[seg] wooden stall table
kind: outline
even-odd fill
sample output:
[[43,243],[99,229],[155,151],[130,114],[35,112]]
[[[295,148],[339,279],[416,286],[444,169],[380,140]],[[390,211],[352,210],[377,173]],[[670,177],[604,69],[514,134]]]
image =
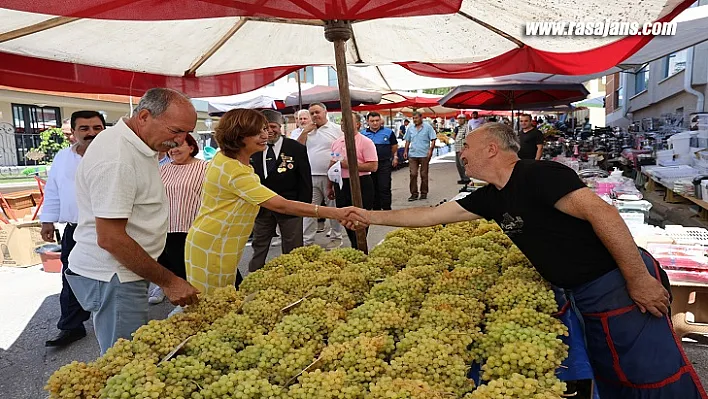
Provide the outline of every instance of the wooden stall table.
[[[703,334],[708,334],[708,281],[691,281],[676,277],[677,273],[671,270],[666,270],[670,280],[673,299],[671,306],[672,321],[676,335],[680,338],[692,333]],[[688,321],[686,316],[689,312],[694,316],[692,321]],[[707,275],[704,279],[708,279]]]

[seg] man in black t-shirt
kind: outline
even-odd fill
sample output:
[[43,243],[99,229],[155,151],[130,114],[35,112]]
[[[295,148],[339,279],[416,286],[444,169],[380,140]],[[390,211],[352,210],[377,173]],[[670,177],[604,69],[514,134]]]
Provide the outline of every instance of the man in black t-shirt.
[[532,120],[530,115],[526,114],[522,114],[519,118],[521,129],[519,136],[520,148],[518,152],[518,157],[521,159],[531,159],[540,160],[542,155],[544,138],[542,132],[532,125]]
[[[520,160],[517,154],[519,147],[518,138],[509,126],[498,123],[488,123],[468,135],[461,157],[469,177],[489,182],[488,186],[481,188],[461,199],[432,208],[423,207],[392,211],[366,211],[354,208],[347,216],[357,220],[358,228],[372,224],[407,227],[424,227],[483,218],[494,220],[528,258],[541,275],[551,283],[566,290],[576,313],[582,314],[588,351],[602,398],[706,398],[705,393],[690,363],[686,361],[679,342],[675,339],[669,317],[670,294],[660,281],[663,272],[650,255],[638,249],[626,225],[615,208],[602,200],[585,186],[574,171],[558,163],[545,161]],[[355,227],[354,222],[348,222],[348,227]]]

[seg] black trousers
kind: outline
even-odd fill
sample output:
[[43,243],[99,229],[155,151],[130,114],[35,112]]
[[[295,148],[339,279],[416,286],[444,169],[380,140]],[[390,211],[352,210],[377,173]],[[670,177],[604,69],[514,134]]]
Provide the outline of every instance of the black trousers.
[[57,328],[61,330],[85,330],[84,322],[90,318],[91,313],[83,309],[79,303],[64,274],[68,267],[68,261],[69,255],[76,243],[73,238],[76,224],[67,224],[65,228],[61,241],[61,255],[60,259],[62,263],[62,288],[59,296],[61,312],[60,318],[57,324]]
[[[372,210],[374,199],[374,187],[373,180],[370,175],[360,176],[362,201],[364,209]],[[353,205],[351,195],[350,183],[348,178],[343,179],[343,185],[340,190],[338,183],[334,183],[334,187],[336,198],[336,204],[337,208],[341,208],[351,206]],[[358,249],[356,237],[356,232],[353,230],[345,229],[351,244],[352,248]],[[366,230],[368,236],[368,227]]]
[[272,238],[276,233],[276,226],[280,226],[280,233],[282,245],[282,254],[290,253],[294,249],[303,246],[303,218],[283,214],[271,211],[265,208],[261,208],[255,220],[253,231],[253,239],[252,244],[253,256],[249,264],[249,272],[255,272],[264,266]]
[[393,168],[390,158],[386,160],[379,160],[377,172],[372,172],[371,176],[374,187],[374,193],[373,210],[391,210],[392,199],[391,184],[392,179],[391,176]]
[[163,253],[159,256],[157,261],[163,266],[182,279],[186,279],[185,252],[185,245],[187,233],[179,232],[167,233],[166,244]]

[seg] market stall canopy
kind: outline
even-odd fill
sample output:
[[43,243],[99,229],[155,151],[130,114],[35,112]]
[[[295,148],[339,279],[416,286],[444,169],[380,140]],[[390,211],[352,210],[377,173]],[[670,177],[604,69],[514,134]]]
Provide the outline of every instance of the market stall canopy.
[[[285,106],[292,109],[297,108],[301,102],[303,109],[308,108],[310,104],[317,103],[323,103],[327,106],[328,110],[341,110],[339,87],[325,86],[318,85],[302,91],[301,93],[295,92],[289,94],[284,100]],[[378,104],[381,100],[382,96],[381,92],[350,88],[351,98],[351,103],[352,107],[365,104]]]
[[404,108],[410,108],[414,109],[439,106],[438,101],[443,96],[421,93],[399,92],[395,91],[391,92],[382,93],[381,100],[378,104],[366,105],[361,105],[353,108],[359,111],[393,110]]
[[489,85],[460,86],[452,90],[439,101],[441,105],[452,108],[473,108],[491,110],[520,109],[529,109],[549,107],[561,105],[567,105],[573,102],[585,99],[590,92],[581,84],[544,84],[520,82],[508,82]]
[[345,52],[349,64],[384,65],[398,63],[416,73],[448,78],[498,76],[524,72],[560,74],[587,74],[603,71],[622,62],[648,42],[652,37],[527,36],[522,28],[527,21],[552,21],[581,20],[592,14],[598,22],[626,15],[637,21],[669,21],[690,5],[693,0],[586,0],[557,0],[551,10],[546,0],[436,0],[342,0],[338,1],[290,0],[197,1],[189,0],[141,1],[23,0],[5,0],[0,11],[0,85],[50,90],[140,95],[150,87],[161,86],[176,88],[196,97],[236,94],[255,89],[308,65],[332,65],[335,51],[322,33],[327,20],[351,21],[353,35]]
[[[209,103],[209,113],[212,115],[220,115],[229,110],[237,108],[256,109],[281,109],[285,108],[284,100],[290,93],[297,89],[297,85],[294,81],[281,86],[264,87],[250,92],[229,96],[200,98]],[[309,84],[302,84],[303,89],[308,89],[314,85]]]
[[571,103],[575,107],[598,108],[604,108],[605,106],[605,101],[604,96],[594,97],[596,98],[587,99],[582,101]]

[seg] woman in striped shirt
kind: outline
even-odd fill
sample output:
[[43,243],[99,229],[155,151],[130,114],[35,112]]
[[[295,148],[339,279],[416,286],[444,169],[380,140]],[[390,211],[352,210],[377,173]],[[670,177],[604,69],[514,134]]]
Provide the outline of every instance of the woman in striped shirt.
[[[172,161],[160,166],[160,172],[165,188],[169,204],[169,225],[165,249],[157,261],[162,265],[179,277],[186,280],[185,263],[185,243],[188,232],[201,206],[201,197],[203,184],[208,163],[194,157],[200,152],[196,141],[191,135],[187,135],[185,140],[181,146],[171,149],[168,155]],[[150,293],[149,303],[159,303],[164,299],[164,295],[159,287],[155,286]]]

